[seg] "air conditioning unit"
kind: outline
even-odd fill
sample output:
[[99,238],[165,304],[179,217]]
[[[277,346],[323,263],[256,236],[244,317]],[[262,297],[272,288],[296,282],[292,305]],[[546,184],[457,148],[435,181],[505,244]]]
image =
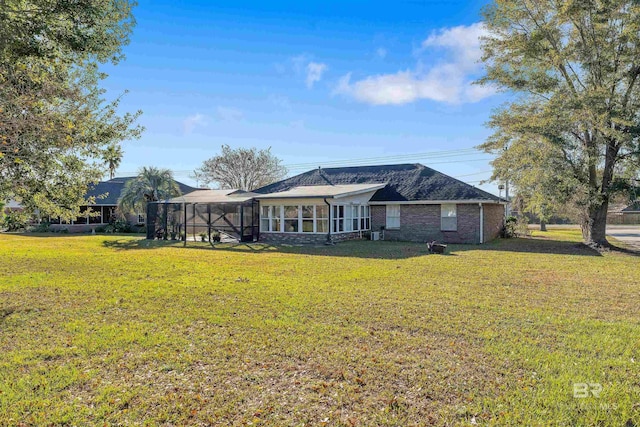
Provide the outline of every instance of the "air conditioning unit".
[[371,240],[376,241],[380,240],[380,232],[371,232]]

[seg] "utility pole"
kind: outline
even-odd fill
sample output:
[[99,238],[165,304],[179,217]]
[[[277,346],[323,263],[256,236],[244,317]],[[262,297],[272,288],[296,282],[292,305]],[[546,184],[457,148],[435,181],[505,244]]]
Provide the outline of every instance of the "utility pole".
[[510,208],[509,189],[509,183],[508,178],[505,183],[505,194],[506,204],[505,211],[506,217],[509,217],[510,215]]

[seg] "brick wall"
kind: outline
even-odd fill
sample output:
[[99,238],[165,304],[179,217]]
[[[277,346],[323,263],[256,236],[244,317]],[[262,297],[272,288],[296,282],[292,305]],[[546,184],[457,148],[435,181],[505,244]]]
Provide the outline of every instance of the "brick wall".
[[[440,205],[427,205],[410,204],[400,206],[400,229],[384,229],[384,240],[414,241],[419,242],[436,241],[448,243],[479,243],[480,237],[480,217],[479,219],[480,209],[478,204],[457,204],[457,231],[441,231]],[[485,205],[485,238],[485,242],[498,236],[502,223],[503,207],[499,205]],[[386,224],[386,206],[371,206],[372,231],[379,231],[381,226]]]
[[487,242],[492,240],[498,237],[503,227],[505,211],[504,205],[492,204],[483,205],[484,227],[484,241]]
[[[260,233],[259,242],[278,244],[325,244],[327,240],[327,234],[283,233]],[[348,240],[358,239],[362,236],[360,232],[351,232],[347,233],[331,234],[333,242],[338,242]]]

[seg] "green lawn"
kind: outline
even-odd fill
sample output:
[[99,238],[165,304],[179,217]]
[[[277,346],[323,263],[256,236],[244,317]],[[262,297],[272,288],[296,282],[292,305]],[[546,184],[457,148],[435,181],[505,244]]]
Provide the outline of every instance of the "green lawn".
[[[0,235],[0,425],[335,425],[358,426],[457,425],[585,425],[640,426],[640,257],[616,253],[597,254],[579,245],[579,230],[553,230],[542,239],[497,241],[483,246],[450,246],[451,255],[427,255],[424,245],[383,242],[346,242],[333,247],[310,248],[242,246],[213,249],[197,242],[184,249],[180,243],[151,242],[128,236],[60,236]],[[598,383],[603,388],[598,397],[574,398],[574,383]]]

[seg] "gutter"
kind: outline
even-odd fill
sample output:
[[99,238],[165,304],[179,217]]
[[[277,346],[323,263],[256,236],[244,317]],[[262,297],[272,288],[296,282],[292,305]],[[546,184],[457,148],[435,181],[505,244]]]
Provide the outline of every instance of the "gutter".
[[333,245],[334,243],[332,239],[331,232],[332,219],[331,216],[331,204],[327,201],[327,197],[324,197],[323,199],[325,203],[328,207],[328,225],[327,240],[325,244],[329,245]]

